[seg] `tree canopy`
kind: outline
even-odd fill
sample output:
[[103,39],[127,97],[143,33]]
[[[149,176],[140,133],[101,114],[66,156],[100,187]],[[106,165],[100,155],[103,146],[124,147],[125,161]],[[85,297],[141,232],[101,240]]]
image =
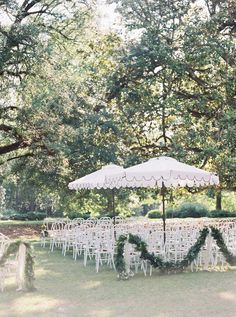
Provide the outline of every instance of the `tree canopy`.
[[[234,1],[206,0],[200,2],[192,0],[116,0],[108,1],[115,4],[122,18],[124,34],[133,34],[132,38],[121,35],[114,30],[101,30],[96,23],[96,7],[92,1],[28,0],[23,1],[1,0],[0,5],[0,14],[3,18],[0,28],[0,158],[2,183],[7,188],[8,204],[12,209],[20,205],[19,196],[23,197],[22,209],[40,208],[48,204],[50,209],[54,203],[59,209],[72,211],[78,208],[78,201],[84,209],[94,208],[97,203],[99,211],[105,204],[109,210],[110,199],[109,192],[99,196],[95,193],[81,192],[76,195],[67,189],[68,181],[91,172],[105,164],[112,162],[128,166],[154,156],[169,155],[219,174],[222,189],[235,191],[236,163],[235,155],[236,141],[236,11]],[[126,190],[120,193],[120,205],[128,204],[132,200]],[[139,194],[145,195],[143,190]]]

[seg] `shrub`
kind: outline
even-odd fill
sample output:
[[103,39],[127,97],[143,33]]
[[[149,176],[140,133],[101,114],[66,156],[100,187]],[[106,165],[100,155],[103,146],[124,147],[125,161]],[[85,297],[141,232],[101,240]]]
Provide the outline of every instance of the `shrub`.
[[144,216],[147,214],[143,214],[143,209],[140,205],[139,207],[135,207],[131,208],[132,212],[132,214],[134,214],[136,216]]
[[147,213],[147,217],[151,219],[155,219],[162,218],[162,212],[161,212],[158,210],[151,210]]
[[23,213],[20,214],[16,213],[17,214],[13,214],[9,216],[9,219],[12,220],[20,220],[25,221],[23,220],[28,220],[27,218],[27,214]]
[[[109,212],[101,215],[98,215],[100,216],[96,218],[108,217],[113,218],[113,213],[110,212],[109,214]],[[116,218],[118,216],[120,215],[117,213],[115,213]]]
[[236,211],[220,210],[212,210],[209,215],[209,217],[216,218],[232,217],[236,217]]
[[89,212],[87,212],[83,213],[74,211],[69,213],[68,212],[68,216],[70,219],[81,218],[87,219],[92,216],[91,215]]
[[143,215],[143,216],[147,215],[148,212],[152,210],[157,210],[154,208],[158,208],[159,206],[159,204],[155,203],[151,204],[142,204],[141,207],[141,215]]
[[11,209],[5,209],[1,212],[3,217],[7,217],[9,219],[10,216],[17,213],[15,210]]
[[64,216],[63,211],[55,211],[52,213],[52,217],[55,218],[63,218]]
[[28,213],[27,214],[28,220],[42,220],[47,217],[46,213],[40,212],[30,212]]
[[207,217],[209,213],[206,207],[203,205],[196,203],[187,203],[183,204],[179,207],[175,209],[168,209],[167,212],[167,217],[170,218],[186,218],[190,217],[192,218]]
[[47,217],[46,213],[38,212],[30,212],[26,213],[16,213],[10,216],[9,217],[10,220],[16,220],[23,221],[32,220],[30,221],[37,220],[42,220]]
[[166,211],[166,218],[177,218],[177,213],[176,209],[170,208],[169,207]]

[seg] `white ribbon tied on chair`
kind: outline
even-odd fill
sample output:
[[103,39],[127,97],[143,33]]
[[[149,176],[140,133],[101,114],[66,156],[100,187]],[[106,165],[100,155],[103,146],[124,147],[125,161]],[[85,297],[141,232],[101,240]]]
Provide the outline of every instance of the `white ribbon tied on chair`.
[[18,286],[17,291],[20,291],[25,289],[25,270],[26,252],[26,247],[22,242],[19,247],[18,256],[18,263],[16,273],[16,279]]

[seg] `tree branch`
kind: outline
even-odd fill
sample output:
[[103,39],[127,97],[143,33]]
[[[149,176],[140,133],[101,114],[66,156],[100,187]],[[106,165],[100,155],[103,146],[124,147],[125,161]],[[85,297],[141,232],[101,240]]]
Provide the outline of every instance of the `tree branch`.
[[3,162],[0,163],[0,165],[2,165],[7,162],[17,159],[20,159],[26,157],[32,157],[35,155],[31,152],[30,152],[20,155],[12,157],[7,159]]
[[20,140],[21,141],[14,142],[14,143],[2,146],[0,146],[0,155],[6,154],[14,151],[19,149],[26,148],[30,146],[30,143],[29,142]]

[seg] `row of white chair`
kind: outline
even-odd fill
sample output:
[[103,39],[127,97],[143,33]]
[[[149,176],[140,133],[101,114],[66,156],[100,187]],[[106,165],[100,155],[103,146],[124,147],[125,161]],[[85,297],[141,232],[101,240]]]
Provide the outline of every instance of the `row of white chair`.
[[[96,271],[99,272],[99,266],[105,263],[114,268],[114,259],[116,248],[116,239],[121,235],[125,235],[131,233],[139,236],[147,243],[149,252],[162,256],[165,261],[177,261],[182,260],[187,253],[189,249],[196,241],[199,235],[199,231],[205,226],[213,225],[220,229],[227,245],[231,252],[236,253],[236,222],[232,220],[215,221],[210,219],[194,219],[174,220],[170,219],[167,223],[166,238],[166,242],[164,245],[162,222],[145,220],[145,221],[136,220],[128,221],[121,219],[114,225],[112,219],[107,218],[98,220],[95,219],[66,221],[55,221],[51,226],[49,233],[50,249],[52,252],[56,248],[60,248],[64,256],[71,250],[75,261],[79,256],[83,256],[85,267],[89,259],[95,259],[96,267]],[[197,270],[201,267],[207,268],[208,267],[225,266],[225,261],[218,248],[214,240],[209,238],[206,245],[201,252],[197,260],[192,264],[191,268]],[[125,253],[130,255],[129,264],[137,270],[139,266],[146,275],[148,263],[139,259],[139,254],[135,252],[133,247],[129,246],[129,251]],[[42,241],[42,245],[45,246],[46,240],[45,237]],[[153,271],[150,266],[150,273]]]

